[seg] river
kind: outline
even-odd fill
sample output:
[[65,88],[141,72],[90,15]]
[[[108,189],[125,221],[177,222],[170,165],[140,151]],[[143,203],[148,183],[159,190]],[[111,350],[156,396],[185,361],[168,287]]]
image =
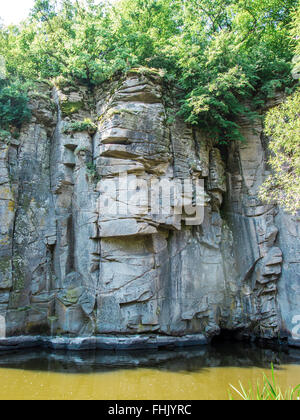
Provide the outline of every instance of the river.
[[247,389],[249,381],[253,384],[262,377],[263,372],[270,376],[271,363],[275,364],[275,373],[278,383],[283,389],[300,384],[300,350],[279,351],[260,348],[252,345],[223,343],[213,347],[206,347],[156,351],[112,352],[104,351],[79,353],[75,352],[53,352],[42,350],[20,351],[8,354],[0,353],[0,400],[20,400],[24,399],[37,400],[44,399],[75,400],[79,399],[125,400],[155,399],[164,400],[215,400],[228,399],[229,383],[237,387],[240,379]]

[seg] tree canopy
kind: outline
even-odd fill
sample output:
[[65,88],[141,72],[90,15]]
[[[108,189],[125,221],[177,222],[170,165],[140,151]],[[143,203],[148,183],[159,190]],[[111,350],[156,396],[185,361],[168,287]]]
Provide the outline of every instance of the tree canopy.
[[211,137],[220,143],[241,138],[237,120],[242,116],[252,117],[262,102],[273,95],[277,89],[289,89],[293,86],[292,63],[296,44],[295,37],[290,34],[290,26],[297,8],[298,0],[120,0],[112,4],[105,2],[60,0],[36,0],[31,14],[21,26],[2,27],[0,31],[0,53],[5,57],[9,80],[22,80],[51,79],[60,76],[77,80],[92,87],[109,79],[119,72],[125,72],[132,67],[145,66],[164,70],[166,80],[176,88],[181,108],[180,112],[189,124],[199,124],[210,132]]
[[[269,161],[272,173],[267,179],[261,189],[261,198],[270,203],[274,201],[295,215],[300,208],[300,87],[298,86],[295,92],[291,95],[279,106],[275,107],[268,112],[265,121],[265,132],[270,138],[269,147],[271,154]],[[300,79],[299,57],[300,49],[300,6],[294,15],[292,31],[291,32],[295,39],[296,43],[296,47],[295,51],[297,54],[294,61],[295,66],[293,74],[296,79]]]

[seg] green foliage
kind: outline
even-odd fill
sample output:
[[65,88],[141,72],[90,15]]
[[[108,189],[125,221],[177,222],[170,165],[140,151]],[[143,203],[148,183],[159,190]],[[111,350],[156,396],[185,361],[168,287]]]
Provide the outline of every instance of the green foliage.
[[82,132],[86,131],[90,133],[90,134],[94,134],[97,130],[97,125],[87,118],[83,121],[75,121],[67,124],[64,128],[63,132],[66,134],[71,134],[75,132]]
[[290,39],[286,26],[291,19],[290,12],[297,3],[292,1],[242,1],[214,0],[195,1],[191,0],[186,7],[183,32],[173,38],[173,45],[167,49],[172,54],[177,55],[177,64],[180,68],[180,84],[184,89],[182,112],[188,122],[206,127],[215,140],[226,141],[241,138],[238,126],[238,118],[242,116],[251,119],[256,116],[254,112],[263,100],[274,95],[276,90],[292,84],[291,67],[292,52]]
[[293,76],[296,80],[300,80],[300,3],[299,6],[293,16],[293,22],[292,27],[291,34],[293,38],[296,43],[295,51],[295,55],[293,61],[294,68],[293,69]]
[[274,201],[285,208],[288,211],[295,214],[300,208],[300,112],[300,88],[295,93],[288,98],[283,104],[270,110],[268,113],[265,121],[266,125],[265,131],[267,135],[271,137],[269,148],[272,154],[269,160],[273,173],[268,178],[264,184],[260,192],[261,198],[270,203]]
[[[262,199],[269,203],[274,201],[291,213],[295,215],[300,208],[300,87],[280,105],[270,110],[266,116],[265,125],[265,132],[270,138],[269,148],[271,153],[269,163],[273,174],[269,176],[261,188],[260,195]],[[292,35],[296,42],[295,52],[300,54],[300,4],[293,17],[293,23],[291,31]],[[293,75],[296,79],[300,78],[300,66],[299,56],[296,55],[296,60],[293,60],[295,67],[293,71]]]
[[91,181],[95,181],[93,182],[98,183],[101,179],[101,178],[98,172],[97,168],[95,164],[91,162],[88,162],[86,165],[86,171],[88,176],[90,180]]
[[[271,401],[290,400],[295,400],[300,398],[300,384],[294,388],[290,388],[283,393],[279,386],[277,385],[274,372],[274,367],[272,363],[271,368],[272,374],[272,378],[270,381],[264,372],[263,374],[262,383],[262,388],[258,380],[255,389],[250,383],[248,392],[245,388],[240,381],[239,383],[240,389],[235,388],[234,386],[230,385],[237,395],[243,400],[267,400]],[[230,400],[234,400],[233,396],[229,393]]]
[[20,82],[10,82],[3,79],[0,83],[0,137],[3,141],[3,139],[9,137],[10,133],[14,134],[19,127],[25,122],[29,120],[31,115],[30,111],[28,107],[28,101],[29,101],[26,89]]
[[10,136],[11,138],[11,133],[9,131],[0,129],[0,141],[5,142],[9,142]]
[[295,53],[298,55],[300,55],[300,40],[299,36],[300,32],[300,4],[293,15],[293,19],[291,33],[296,44]]
[[[255,118],[257,109],[265,99],[272,97],[278,89],[292,88],[294,82],[291,73],[295,36],[289,36],[290,25],[296,14],[298,0],[120,0],[112,5],[106,2],[63,0],[59,8],[53,0],[36,0],[30,18],[20,27],[1,28],[0,33],[0,52],[5,58],[9,75],[23,79],[41,79],[59,78],[61,83],[70,79],[92,87],[109,79],[118,73],[126,73],[129,69],[140,67],[144,72],[160,74],[159,69],[163,70],[165,79],[178,93],[178,100],[181,104],[180,112],[188,123],[200,125],[208,130],[215,141],[224,142],[241,138],[237,122],[240,117]],[[74,108],[65,106],[65,114],[71,114]]]
[[84,105],[83,102],[74,102],[64,101],[60,104],[63,115],[68,116],[73,114],[79,111],[83,106]]

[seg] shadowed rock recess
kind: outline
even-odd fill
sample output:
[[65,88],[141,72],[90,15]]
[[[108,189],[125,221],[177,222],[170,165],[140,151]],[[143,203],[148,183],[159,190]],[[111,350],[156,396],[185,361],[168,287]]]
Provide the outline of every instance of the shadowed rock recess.
[[[132,71],[125,77],[97,88],[92,93],[84,86],[69,86],[57,90],[40,83],[40,97],[31,98],[32,120],[22,128],[20,137],[8,144],[0,143],[0,314],[6,329],[6,338],[0,339],[0,349],[42,345],[58,348],[82,349],[95,348],[137,348],[176,345],[204,344],[223,331],[231,331],[241,338],[254,338],[287,341],[292,345],[300,346],[300,287],[299,218],[291,216],[274,206],[264,205],[258,198],[259,187],[268,173],[266,162],[266,140],[260,121],[255,126],[240,122],[246,143],[233,143],[225,150],[216,147],[198,128],[192,128],[177,117],[171,120],[166,113],[170,103],[159,75],[145,75]],[[124,171],[137,177],[167,179],[204,178],[206,193],[204,222],[198,226],[187,226],[183,216],[152,216],[144,206],[136,210],[136,214],[126,217],[109,217],[101,212],[102,188],[106,179],[112,179]],[[81,131],[79,123],[88,118],[95,122],[92,129]]]

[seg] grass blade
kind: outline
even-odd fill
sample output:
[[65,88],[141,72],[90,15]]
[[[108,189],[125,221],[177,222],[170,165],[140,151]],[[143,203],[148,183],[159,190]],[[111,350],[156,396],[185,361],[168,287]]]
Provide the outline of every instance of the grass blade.
[[[249,390],[246,392],[240,380],[239,383],[240,389],[235,388],[231,383],[230,386],[243,400],[278,400],[300,400],[300,384],[293,388],[289,388],[284,395],[280,387],[276,383],[275,373],[273,364],[271,364],[272,380],[269,379],[264,372],[263,375],[263,386],[261,391],[259,381],[257,381],[256,386],[256,396],[251,383],[249,383]],[[231,393],[229,393],[230,400],[234,400],[234,399]]]

